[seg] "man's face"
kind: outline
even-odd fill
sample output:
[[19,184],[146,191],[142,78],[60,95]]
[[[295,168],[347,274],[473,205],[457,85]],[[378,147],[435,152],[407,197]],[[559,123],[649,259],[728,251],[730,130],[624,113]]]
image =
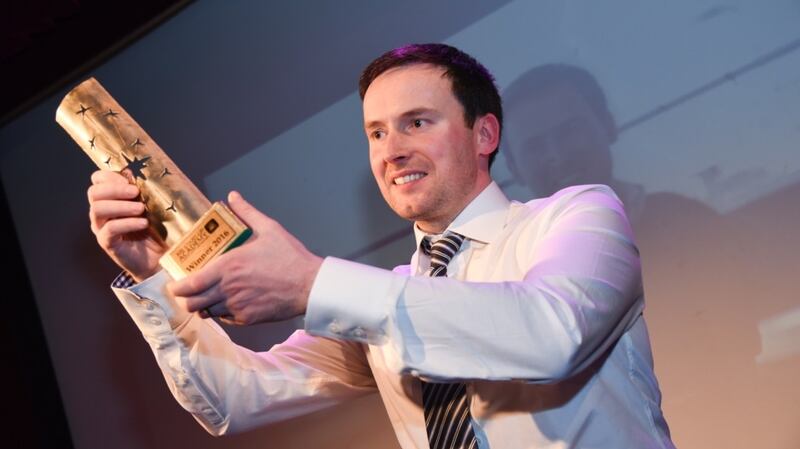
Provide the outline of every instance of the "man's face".
[[415,64],[388,70],[376,78],[366,91],[363,103],[365,130],[368,137],[371,169],[385,200],[396,213],[406,219],[415,221],[420,228],[429,232],[441,232],[469,202],[490,182],[488,172],[488,153],[478,125],[468,128],[465,123],[463,108],[451,91],[451,80],[443,76],[444,69],[426,64]]
[[611,137],[585,101],[568,84],[556,84],[551,89],[523,100],[516,100],[514,107],[507,110],[507,142],[512,154],[514,166],[510,168],[520,182],[525,183],[536,195],[547,196],[565,187],[576,184],[609,183],[612,173],[610,150]]

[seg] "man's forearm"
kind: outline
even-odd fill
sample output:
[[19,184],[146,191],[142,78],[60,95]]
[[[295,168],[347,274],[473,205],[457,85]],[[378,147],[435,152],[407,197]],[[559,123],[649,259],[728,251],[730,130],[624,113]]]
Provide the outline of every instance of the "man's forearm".
[[347,399],[374,391],[374,381],[369,372],[361,346],[356,343],[346,343],[318,338],[299,332],[267,352],[255,352],[235,344],[215,322],[184,311],[163,294],[166,279],[157,275],[130,288],[113,288],[116,294],[149,344],[170,391],[181,406],[192,414],[208,432],[217,435],[238,432],[261,425],[316,411]]

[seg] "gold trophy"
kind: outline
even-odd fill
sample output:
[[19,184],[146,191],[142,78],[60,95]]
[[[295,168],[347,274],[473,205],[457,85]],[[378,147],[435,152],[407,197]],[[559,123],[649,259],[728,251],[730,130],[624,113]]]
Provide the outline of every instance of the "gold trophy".
[[169,249],[158,263],[175,279],[180,279],[204,266],[217,255],[243,243],[252,233],[222,202],[211,203],[162,150],[94,78],[90,78],[68,93],[57,108],[56,120],[89,156],[100,169],[120,172],[139,188],[151,232],[164,241]]

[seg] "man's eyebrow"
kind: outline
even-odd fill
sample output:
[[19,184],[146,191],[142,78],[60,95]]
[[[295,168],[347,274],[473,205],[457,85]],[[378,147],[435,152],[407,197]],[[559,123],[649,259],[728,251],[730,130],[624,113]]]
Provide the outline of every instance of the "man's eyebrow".
[[371,129],[379,127],[384,125],[385,124],[381,121],[379,120],[376,120],[365,123],[364,128],[368,130]]
[[[400,114],[400,119],[405,119],[416,116],[431,113],[436,111],[432,108],[420,107],[419,108],[415,108]],[[371,129],[385,125],[383,124],[385,123],[379,120],[376,120],[365,123],[364,128],[367,129]]]
[[401,114],[402,119],[403,118],[407,118],[420,115],[429,114],[433,112],[435,112],[435,110],[431,108],[420,107],[408,111]]

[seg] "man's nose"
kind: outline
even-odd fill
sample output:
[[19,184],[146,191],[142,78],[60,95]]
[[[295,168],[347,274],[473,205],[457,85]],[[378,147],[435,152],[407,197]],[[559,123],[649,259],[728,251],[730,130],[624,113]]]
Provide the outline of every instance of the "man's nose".
[[386,135],[384,162],[392,164],[396,164],[401,163],[408,159],[410,152],[409,142],[403,134],[399,132],[393,132]]

